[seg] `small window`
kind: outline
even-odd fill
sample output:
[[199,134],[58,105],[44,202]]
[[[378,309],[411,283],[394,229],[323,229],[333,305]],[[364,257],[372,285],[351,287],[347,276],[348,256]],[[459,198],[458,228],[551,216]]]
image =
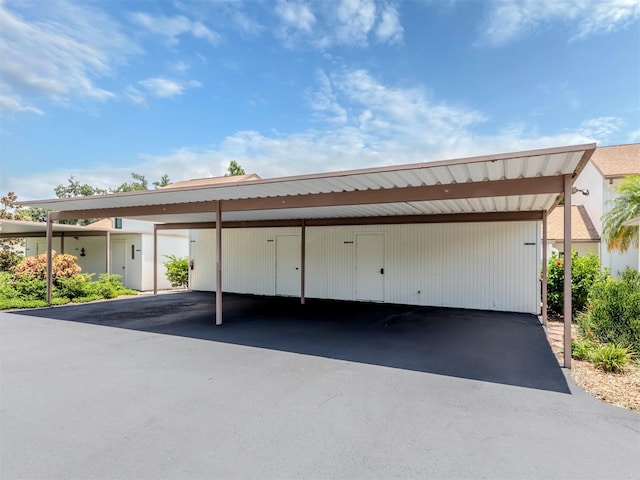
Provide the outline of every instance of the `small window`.
[[115,218],[115,229],[122,229],[122,218]]
[[135,260],[135,245],[132,244],[131,247],[131,259],[134,260]]

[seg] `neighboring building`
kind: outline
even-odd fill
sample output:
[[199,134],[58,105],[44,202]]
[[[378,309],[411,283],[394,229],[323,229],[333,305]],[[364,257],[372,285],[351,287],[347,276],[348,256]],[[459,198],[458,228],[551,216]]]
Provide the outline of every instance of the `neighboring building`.
[[[572,205],[572,225],[571,223],[572,239],[571,249],[576,251],[580,255],[586,255],[593,253],[600,256],[600,236],[583,205]],[[564,252],[564,211],[562,207],[556,207],[548,216],[547,223],[548,232],[547,237],[550,248],[549,257],[553,251],[563,256]]]
[[[572,203],[583,207],[581,217],[586,219],[586,224],[590,221],[595,231],[591,233],[593,239],[602,237],[602,216],[610,207],[610,201],[617,195],[615,189],[621,182],[624,177],[631,174],[640,174],[640,144],[630,144],[597,148],[590,161],[576,180],[574,185],[578,189],[588,189],[590,195],[586,196],[579,192],[573,195]],[[615,276],[628,267],[638,269],[639,263],[639,249],[633,245],[627,252],[609,251],[605,242],[601,240],[598,251],[603,267],[609,268]],[[573,234],[572,243],[576,245],[584,242]],[[554,238],[554,241],[562,241],[562,238]],[[576,231],[584,231],[579,227]]]
[[[125,287],[142,291],[154,289],[153,266],[154,253],[153,222],[122,218],[104,219],[87,226],[54,224],[53,250],[59,253],[68,253],[76,256],[83,273],[93,273],[97,275],[107,273],[107,258],[106,239],[110,238],[110,273],[121,275]],[[182,257],[188,256],[188,232],[179,230],[159,231],[157,236],[158,244],[158,289],[171,289],[170,283],[166,278],[164,264],[167,254]],[[1,233],[8,235],[23,235],[26,241],[25,252],[27,256],[35,256],[46,252],[46,223],[1,220]]]

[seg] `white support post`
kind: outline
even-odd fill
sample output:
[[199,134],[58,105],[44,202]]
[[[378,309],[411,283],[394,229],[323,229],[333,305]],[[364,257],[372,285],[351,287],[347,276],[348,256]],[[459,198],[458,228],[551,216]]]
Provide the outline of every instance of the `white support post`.
[[565,175],[564,178],[564,367],[571,369],[571,337],[572,315],[572,298],[571,294],[572,274],[571,241],[572,232],[571,225],[572,183],[571,175]]
[[222,304],[222,219],[221,202],[218,200],[216,203],[216,260],[216,325],[222,325],[223,321]]

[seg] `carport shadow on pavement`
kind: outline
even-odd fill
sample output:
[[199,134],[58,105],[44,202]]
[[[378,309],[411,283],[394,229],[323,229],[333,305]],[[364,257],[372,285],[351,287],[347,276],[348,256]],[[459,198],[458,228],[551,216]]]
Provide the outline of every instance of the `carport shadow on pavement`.
[[18,314],[144,331],[275,350],[503,384],[566,393],[570,391],[560,367],[548,344],[543,328],[535,316],[526,314],[428,307],[317,300],[307,300],[307,305],[300,305],[299,299],[231,294],[224,294],[224,326],[214,324],[215,294],[208,292],[184,292],[168,295],[148,296],[87,304],[14,312]]

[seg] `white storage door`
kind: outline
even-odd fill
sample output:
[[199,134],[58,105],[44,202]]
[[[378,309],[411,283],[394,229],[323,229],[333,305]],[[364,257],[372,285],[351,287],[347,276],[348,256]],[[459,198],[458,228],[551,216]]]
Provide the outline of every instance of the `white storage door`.
[[356,237],[356,300],[384,301],[384,234],[358,234]]
[[301,252],[300,237],[296,235],[278,235],[276,238],[276,286],[275,290],[277,295],[293,296],[300,296],[301,275],[300,268]]

